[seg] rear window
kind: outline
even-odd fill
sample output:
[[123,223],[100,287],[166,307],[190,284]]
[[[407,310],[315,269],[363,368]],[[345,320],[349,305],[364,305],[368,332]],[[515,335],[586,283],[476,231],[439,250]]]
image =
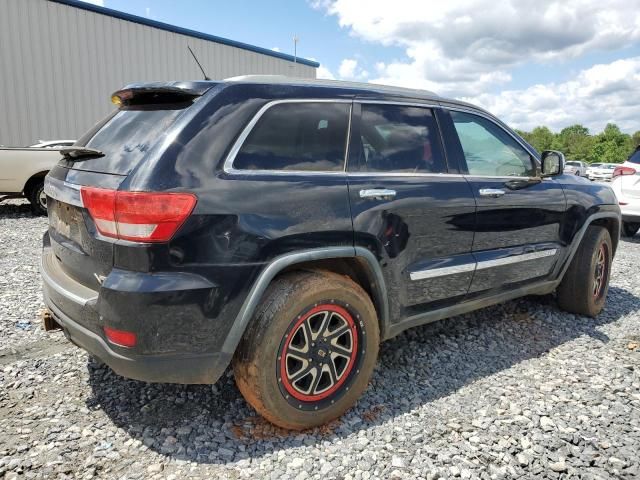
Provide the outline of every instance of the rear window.
[[630,156],[631,157],[627,160],[632,163],[640,164],[640,148],[639,148]]
[[565,163],[568,165],[573,166],[578,166],[579,168],[580,164],[579,162],[570,161]]
[[131,172],[143,158],[149,150],[157,144],[164,136],[167,130],[185,109],[179,108],[175,109],[126,109],[118,111],[107,119],[95,133],[82,139],[79,144],[102,151],[106,155],[102,157],[89,159],[73,163],[71,168],[83,170],[125,175]]
[[315,171],[343,171],[349,116],[349,104],[343,103],[311,102],[287,103],[274,105],[263,114],[243,144],[232,164],[235,169],[262,170]]

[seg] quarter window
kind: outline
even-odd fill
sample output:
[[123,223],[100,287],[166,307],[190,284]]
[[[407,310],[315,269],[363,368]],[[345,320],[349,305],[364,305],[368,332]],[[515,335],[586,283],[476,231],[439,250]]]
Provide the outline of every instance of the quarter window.
[[468,171],[470,175],[485,176],[535,176],[535,168],[530,154],[511,136],[504,130],[485,118],[476,115],[460,112],[450,112],[465,156]]
[[326,171],[343,171],[349,115],[349,104],[343,103],[305,102],[276,104],[265,112],[251,131],[235,158],[233,166],[237,169],[260,170]]
[[445,172],[445,164],[436,122],[430,109],[412,106],[363,104],[360,125],[362,145],[359,162],[360,171],[375,172],[436,173]]

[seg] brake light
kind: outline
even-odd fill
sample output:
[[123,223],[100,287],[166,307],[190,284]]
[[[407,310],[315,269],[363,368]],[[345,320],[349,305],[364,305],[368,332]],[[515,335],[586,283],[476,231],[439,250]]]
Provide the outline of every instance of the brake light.
[[120,191],[82,186],[81,193],[83,204],[88,210],[99,232],[105,236],[119,239],[142,242],[166,242],[171,238],[189,216],[195,206],[197,200],[196,195],[185,193],[131,192]]
[[631,167],[621,166],[617,166],[614,170],[612,175],[612,179],[618,176],[632,175],[636,174],[636,170],[635,169]]
[[104,331],[106,336],[110,343],[120,346],[130,348],[135,346],[137,342],[137,337],[134,332],[119,330],[108,327],[104,327]]

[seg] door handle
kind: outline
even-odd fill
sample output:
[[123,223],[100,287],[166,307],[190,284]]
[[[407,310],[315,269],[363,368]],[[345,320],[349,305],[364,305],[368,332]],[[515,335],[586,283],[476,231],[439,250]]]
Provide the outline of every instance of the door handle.
[[480,188],[479,193],[481,197],[487,197],[496,198],[504,196],[506,192],[505,191],[501,189],[485,188],[486,189],[481,189]]
[[389,189],[364,189],[359,191],[360,198],[367,199],[390,199],[396,196],[396,191]]

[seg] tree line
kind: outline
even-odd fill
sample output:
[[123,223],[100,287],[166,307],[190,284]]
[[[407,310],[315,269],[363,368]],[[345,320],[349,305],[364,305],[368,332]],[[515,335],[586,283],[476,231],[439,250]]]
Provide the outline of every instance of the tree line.
[[578,124],[564,128],[559,133],[555,133],[545,126],[536,127],[530,132],[516,130],[525,140],[540,152],[547,150],[558,150],[563,152],[567,160],[577,160],[590,163],[598,162],[611,163],[623,163],[640,144],[640,131],[636,131],[633,135],[623,133],[616,124],[608,123],[603,132],[594,135],[589,132],[588,128]]

